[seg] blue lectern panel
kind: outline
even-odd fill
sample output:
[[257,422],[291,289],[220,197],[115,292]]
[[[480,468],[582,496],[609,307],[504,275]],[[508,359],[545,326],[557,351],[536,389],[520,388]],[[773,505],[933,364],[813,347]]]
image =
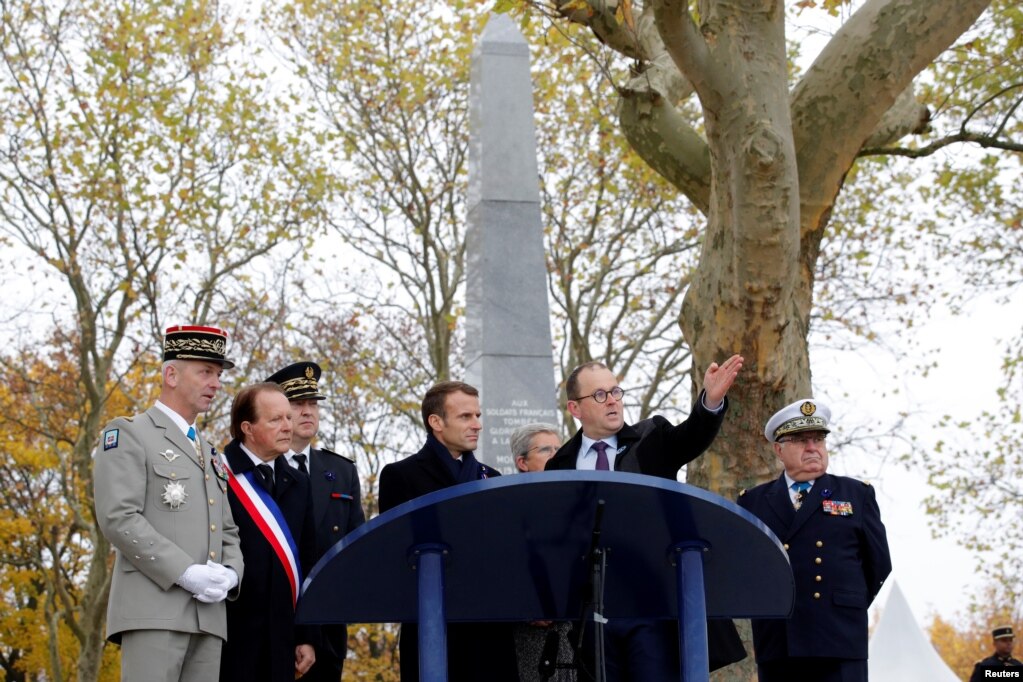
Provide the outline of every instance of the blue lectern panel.
[[444,560],[446,617],[449,621],[571,619],[579,615],[588,577],[587,556],[599,499],[605,501],[600,543],[607,551],[605,614],[612,617],[677,618],[676,580],[672,548],[690,540],[705,544],[703,556],[708,617],[785,617],[791,610],[794,583],[787,557],[776,537],[757,518],[721,497],[692,486],[636,474],[573,471],[520,474],[463,484],[423,496],[378,516],[343,539],[312,569],[304,585],[298,613],[300,622],[416,622],[417,581],[412,554],[416,546],[441,543],[449,548]]

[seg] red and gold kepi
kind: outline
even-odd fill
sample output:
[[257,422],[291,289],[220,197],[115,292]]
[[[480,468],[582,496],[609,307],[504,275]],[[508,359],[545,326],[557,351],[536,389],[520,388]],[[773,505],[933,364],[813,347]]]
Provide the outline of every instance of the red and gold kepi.
[[229,369],[235,366],[234,362],[226,358],[227,332],[217,328],[204,326],[178,325],[167,328],[165,335],[163,360],[191,360],[212,362],[219,364],[225,369]]
[[304,361],[291,364],[268,377],[265,381],[279,384],[284,391],[289,400],[324,400],[327,398],[319,392],[318,383],[322,371],[319,365],[313,362]]

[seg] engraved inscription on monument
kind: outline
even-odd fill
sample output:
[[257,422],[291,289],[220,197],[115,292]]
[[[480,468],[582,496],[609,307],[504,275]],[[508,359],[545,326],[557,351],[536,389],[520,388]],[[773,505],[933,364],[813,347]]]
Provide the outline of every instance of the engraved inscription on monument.
[[471,67],[466,310],[466,381],[480,389],[483,430],[475,456],[506,474],[515,471],[508,443],[514,428],[533,421],[557,422],[556,395],[536,154],[528,47],[517,27],[506,15],[492,15],[473,54]]
[[531,407],[528,400],[511,400],[511,407],[483,407],[483,422],[488,425],[486,433],[487,441],[485,445],[488,452],[496,453],[496,464],[492,464],[503,472],[514,470],[514,463],[509,447],[510,436],[517,428],[529,423],[538,422],[556,423],[557,415],[553,409],[541,407]]

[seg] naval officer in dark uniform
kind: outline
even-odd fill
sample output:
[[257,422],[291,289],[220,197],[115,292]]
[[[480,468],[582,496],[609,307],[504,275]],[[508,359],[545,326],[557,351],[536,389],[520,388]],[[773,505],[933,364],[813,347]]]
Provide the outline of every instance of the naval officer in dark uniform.
[[977,662],[970,678],[970,682],[980,682],[991,679],[1003,679],[986,673],[994,673],[1015,672],[1017,678],[1023,678],[1023,663],[1012,657],[1014,642],[1014,636],[1013,629],[1009,626],[1003,626],[993,629],[992,634],[995,651],[993,655]]
[[796,595],[791,618],[752,620],[754,647],[760,682],[791,682],[798,679],[819,682],[866,682],[867,673],[868,632],[866,611],[892,569],[889,548],[873,488],[868,483],[827,473],[828,461],[826,438],[830,430],[831,410],[819,401],[804,398],[778,411],[766,424],[765,435],[785,469],[778,479],[740,493],[738,504],[758,517],[778,536],[787,551],[794,576]]
[[[320,418],[319,401],[327,399],[319,390],[318,383],[323,371],[317,363],[307,361],[292,364],[271,375],[267,381],[279,384],[290,401],[292,420],[291,446],[285,456],[289,465],[309,477],[316,534],[316,561],[344,536],[365,522],[358,471],[353,460],[326,449],[310,447],[318,431]],[[317,654],[316,662],[303,679],[319,682],[336,682],[340,679],[347,650],[347,627],[343,624],[323,626],[323,643]]]

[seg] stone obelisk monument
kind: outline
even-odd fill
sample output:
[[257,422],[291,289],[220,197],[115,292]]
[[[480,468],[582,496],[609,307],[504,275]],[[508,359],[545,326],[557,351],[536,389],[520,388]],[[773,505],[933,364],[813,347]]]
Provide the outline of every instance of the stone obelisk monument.
[[475,456],[506,474],[515,471],[508,443],[511,432],[527,422],[544,421],[557,423],[557,399],[552,352],[532,99],[528,45],[511,19],[503,15],[492,15],[472,56],[470,95],[470,132],[467,247],[466,381],[480,389],[483,430]]

